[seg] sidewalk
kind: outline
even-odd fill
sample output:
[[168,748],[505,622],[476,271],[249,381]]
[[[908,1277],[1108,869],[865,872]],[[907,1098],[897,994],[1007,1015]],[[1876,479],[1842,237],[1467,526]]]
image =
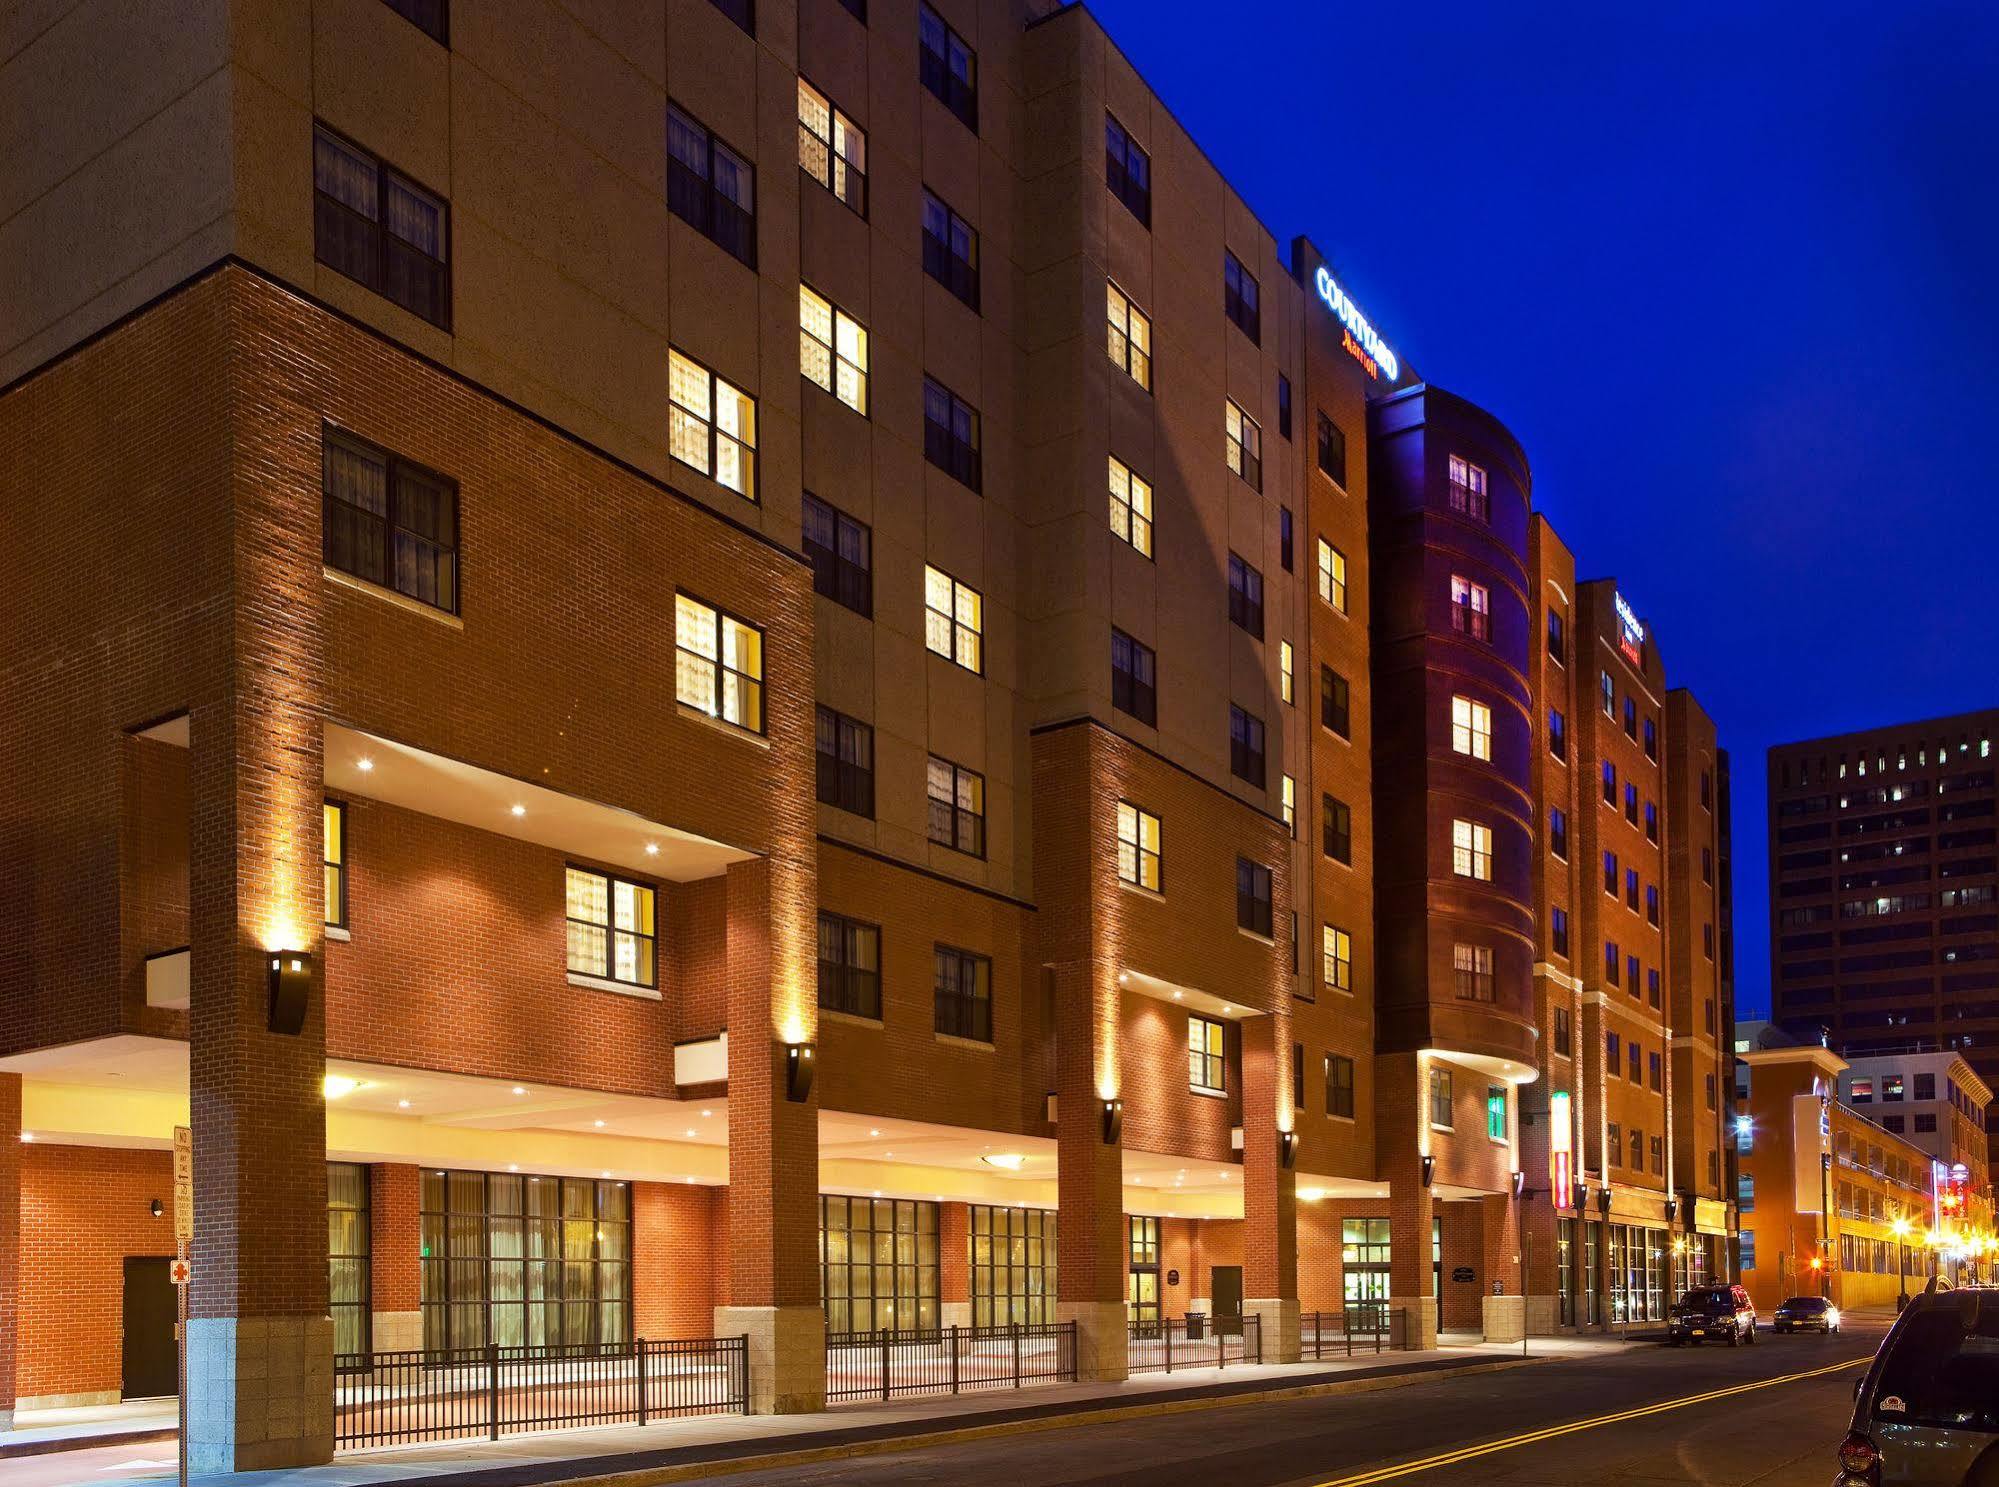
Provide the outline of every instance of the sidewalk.
[[[716,1471],[766,1469],[908,1448],[917,1443],[1025,1431],[1286,1397],[1361,1392],[1521,1365],[1518,1344],[1356,1357],[1288,1365],[1242,1365],[1151,1374],[1113,1384],[1068,1384],[837,1407],[820,1414],[785,1416],[706,1416],[639,1426],[614,1426],[344,1452],[327,1466],[202,1478],[205,1483],[266,1487],[343,1487],[394,1482],[399,1487],[529,1487],[581,1479],[653,1484],[681,1481]],[[1528,1361],[1589,1352],[1603,1342],[1536,1339]]]
[[172,1440],[177,1436],[177,1404],[170,1399],[132,1401],[98,1406],[16,1411],[13,1428],[0,1432],[0,1459],[112,1444]]

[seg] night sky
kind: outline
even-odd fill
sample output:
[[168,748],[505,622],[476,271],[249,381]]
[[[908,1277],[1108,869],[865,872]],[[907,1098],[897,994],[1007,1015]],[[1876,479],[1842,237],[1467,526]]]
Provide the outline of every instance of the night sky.
[[1327,252],[1356,301],[1408,364],[1506,421],[1532,461],[1535,500],[1577,554],[1580,577],[1613,576],[1657,636],[1670,685],[1688,685],[1716,719],[1734,764],[1739,1016],[1762,1015],[1769,993],[1764,750],[1776,742],[1999,704],[1999,640],[1993,580],[1999,521],[1999,9],[1978,4],[1606,5],[1314,3],[1310,0],[1091,0],[1091,10],[1280,242],[1304,232]]

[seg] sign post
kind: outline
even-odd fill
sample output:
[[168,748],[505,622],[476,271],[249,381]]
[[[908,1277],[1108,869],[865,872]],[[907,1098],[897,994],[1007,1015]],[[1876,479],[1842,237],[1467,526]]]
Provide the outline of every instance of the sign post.
[[187,1253],[193,1232],[193,1153],[191,1128],[177,1125],[174,1134],[174,1217],[177,1254],[170,1271],[176,1291],[177,1303],[176,1347],[177,1352],[178,1476],[180,1487],[188,1487],[188,1422],[187,1339],[191,1269]]

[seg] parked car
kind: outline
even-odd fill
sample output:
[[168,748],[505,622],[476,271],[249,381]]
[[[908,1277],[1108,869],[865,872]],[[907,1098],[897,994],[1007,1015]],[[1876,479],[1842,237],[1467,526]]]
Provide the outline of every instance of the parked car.
[[1773,1311],[1772,1322],[1774,1330],[1779,1333],[1816,1330],[1830,1335],[1839,1332],[1840,1314],[1827,1298],[1810,1296],[1795,1296],[1784,1301]]
[[1755,1342],[1757,1315],[1746,1290],[1741,1285],[1712,1285],[1688,1290],[1672,1308],[1668,1325],[1668,1339],[1672,1346],[1726,1339],[1731,1346]]
[[1912,1298],[1894,1324],[1858,1386],[1849,1432],[1838,1447],[1839,1471],[1834,1487],[1990,1487],[1999,1483],[1999,1288],[1928,1292]]

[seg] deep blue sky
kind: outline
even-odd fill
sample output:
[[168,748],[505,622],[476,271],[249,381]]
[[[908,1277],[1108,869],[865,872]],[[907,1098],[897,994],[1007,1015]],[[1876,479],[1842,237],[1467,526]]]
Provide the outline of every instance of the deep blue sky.
[[1774,742],[1999,704],[1999,627],[1994,618],[1999,506],[1999,12],[1983,4],[1471,5],[1332,4],[1307,0],[1089,0],[1106,29],[1283,244],[1302,231],[1322,246],[1373,323],[1421,374],[1489,408],[1519,436],[1533,465],[1536,497],[1591,577],[1612,576],[1654,628],[1672,685],[1689,685],[1716,719],[1734,762],[1739,1015],[1761,1015],[1769,998],[1763,751]]

